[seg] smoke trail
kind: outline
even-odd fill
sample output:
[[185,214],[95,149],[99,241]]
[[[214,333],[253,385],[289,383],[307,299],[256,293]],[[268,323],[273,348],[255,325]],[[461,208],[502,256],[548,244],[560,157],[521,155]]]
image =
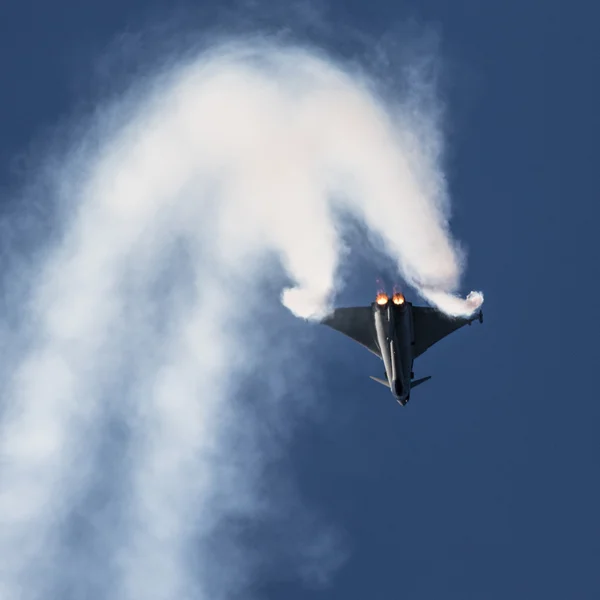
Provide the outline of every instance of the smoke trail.
[[271,349],[252,320],[264,301],[261,289],[270,276],[275,255],[294,284],[282,293],[282,302],[297,316],[316,319],[332,307],[342,243],[335,218],[340,208],[360,218],[418,292],[450,315],[471,314],[484,299],[476,293],[463,300],[453,294],[459,283],[462,262],[447,229],[445,184],[437,164],[399,106],[384,103],[365,76],[348,72],[313,51],[254,42],[221,46],[162,76],[135,101],[135,116],[105,142],[92,159],[65,236],[43,263],[26,317],[32,336],[4,395],[6,409],[0,435],[0,544],[2,597],[14,598],[22,588],[32,597],[53,583],[51,554],[59,548],[61,526],[93,478],[90,456],[99,443],[101,418],[106,401],[131,428],[131,438],[123,457],[120,523],[106,542],[117,575],[111,597],[134,598],[214,597],[228,590],[213,570],[215,528],[224,516],[260,510],[261,500],[253,488],[259,467],[240,469],[236,439],[259,465],[262,460],[259,443],[253,438],[251,413],[235,400],[237,376],[265,367],[278,372],[284,359]]

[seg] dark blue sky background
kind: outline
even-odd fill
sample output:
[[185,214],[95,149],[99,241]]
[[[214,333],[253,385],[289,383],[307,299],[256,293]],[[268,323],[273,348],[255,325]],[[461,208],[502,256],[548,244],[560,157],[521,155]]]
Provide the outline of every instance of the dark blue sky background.
[[[434,348],[417,363],[417,376],[432,374],[434,379],[416,391],[404,410],[366,376],[381,371],[379,362],[332,331],[317,332],[326,370],[323,416],[301,427],[290,451],[296,480],[305,500],[344,531],[351,556],[328,588],[312,590],[284,571],[267,574],[257,587],[266,598],[401,598],[411,599],[600,598],[600,459],[598,369],[599,222],[598,147],[600,92],[600,53],[597,30],[600,11],[593,2],[537,1],[424,0],[401,4],[384,0],[333,0],[327,13],[329,22],[378,36],[411,17],[440,34],[440,52],[447,65],[443,89],[448,106],[449,148],[447,168],[454,209],[453,232],[470,250],[463,292],[480,288],[486,293],[485,324],[463,329]],[[4,0],[0,6],[0,183],[18,183],[30,141],[94,96],[87,72],[116,37],[172,12],[166,0],[86,3],[79,0]],[[370,303],[377,268],[361,262],[341,300],[345,304]]]

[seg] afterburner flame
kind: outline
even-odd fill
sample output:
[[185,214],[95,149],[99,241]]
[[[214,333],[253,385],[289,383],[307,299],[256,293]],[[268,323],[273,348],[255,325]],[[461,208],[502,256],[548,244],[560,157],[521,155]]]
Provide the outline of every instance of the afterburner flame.
[[392,300],[395,305],[400,305],[404,304],[405,301],[405,297],[400,293],[394,293]]
[[381,306],[385,305],[388,303],[389,299],[386,293],[382,292],[381,292],[377,294],[376,299],[377,304]]

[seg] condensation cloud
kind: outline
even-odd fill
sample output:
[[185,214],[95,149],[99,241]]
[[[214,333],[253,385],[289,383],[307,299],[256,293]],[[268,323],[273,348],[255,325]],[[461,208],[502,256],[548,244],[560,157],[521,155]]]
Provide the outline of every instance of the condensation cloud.
[[[450,315],[472,314],[484,299],[478,292],[464,300],[454,294],[460,283],[462,259],[450,234],[446,217],[447,191],[435,157],[411,127],[411,115],[376,92],[377,86],[363,73],[348,70],[316,50],[253,41],[219,45],[163,73],[109,114],[121,117],[99,125],[101,145],[83,161],[74,161],[61,172],[63,194],[69,193],[65,232],[31,272],[32,295],[11,338],[22,343],[14,371],[2,388],[3,414],[0,433],[0,596],[37,598],[55,585],[60,572],[52,557],[59,554],[69,516],[95,478],[93,457],[100,447],[106,410],[130,429],[119,460],[118,518],[107,520],[102,529],[103,549],[80,575],[84,582],[103,561],[112,563],[110,597],[129,599],[217,598],[245,579],[243,560],[225,575],[211,561],[214,532],[228,513],[252,515],[263,503],[254,483],[263,457],[247,413],[235,411],[236,375],[268,365],[273,372],[290,356],[261,343],[251,311],[265,300],[261,292],[276,258],[293,284],[281,293],[284,305],[301,318],[318,318],[330,309],[340,282],[337,274],[344,247],[337,218],[340,209],[353,215],[377,238],[402,275],[422,296]],[[309,552],[316,564],[338,552],[328,532],[321,552]],[[267,398],[252,399],[275,408],[282,391],[279,380]],[[251,452],[252,468],[236,469],[238,453]],[[172,278],[168,293],[160,285],[161,278]]]

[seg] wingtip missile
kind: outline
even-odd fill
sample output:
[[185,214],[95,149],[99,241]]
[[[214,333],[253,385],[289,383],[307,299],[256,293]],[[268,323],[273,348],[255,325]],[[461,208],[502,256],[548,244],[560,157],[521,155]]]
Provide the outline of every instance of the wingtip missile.
[[483,312],[481,308],[480,311],[468,321],[468,324],[471,325],[473,321],[478,320],[482,325],[483,321]]

